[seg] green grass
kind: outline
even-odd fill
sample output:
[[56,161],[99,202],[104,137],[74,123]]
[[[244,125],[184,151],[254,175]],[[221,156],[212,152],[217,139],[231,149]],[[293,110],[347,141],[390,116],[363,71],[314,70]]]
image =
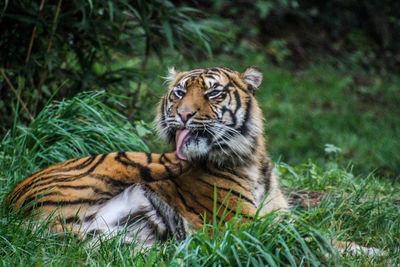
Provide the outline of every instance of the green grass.
[[[294,207],[292,214],[278,218],[276,213],[272,213],[251,223],[231,222],[225,226],[209,225],[202,230],[189,236],[182,243],[172,240],[165,244],[139,251],[136,244],[123,245],[115,238],[101,240],[90,247],[89,240],[80,240],[68,234],[56,234],[46,231],[46,223],[37,225],[32,218],[23,221],[20,215],[0,209],[0,266],[74,266],[78,265],[105,266],[179,266],[183,265],[206,266],[263,266],[268,265],[315,266],[338,265],[342,266],[367,265],[387,266],[400,264],[400,195],[398,182],[371,174],[356,174],[350,165],[345,168],[341,167],[345,152],[328,146],[322,156],[323,160],[304,160],[298,165],[277,162],[277,170],[281,175],[280,181],[287,192],[299,190],[323,193],[322,203],[312,207]],[[49,105],[29,127],[15,126],[13,132],[4,137],[0,144],[0,200],[19,181],[29,173],[43,166],[69,158],[120,150],[144,151],[148,149],[137,135],[152,139],[147,133],[145,123],[131,125],[123,116],[101,103],[113,98],[103,93],[85,93],[74,99]],[[361,245],[374,247],[384,250],[386,255],[382,257],[339,255],[333,253],[329,243],[330,238],[356,242]],[[264,108],[268,105],[268,97],[260,91],[259,97]],[[279,73],[278,68],[266,75],[266,82]],[[275,119],[270,119],[268,129],[272,130],[271,125]],[[275,145],[270,138],[271,148]],[[273,85],[265,83],[265,88]]]

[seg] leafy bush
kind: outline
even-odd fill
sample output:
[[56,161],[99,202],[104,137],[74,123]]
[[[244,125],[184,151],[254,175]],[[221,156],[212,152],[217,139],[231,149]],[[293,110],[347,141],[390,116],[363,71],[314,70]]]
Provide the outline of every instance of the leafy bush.
[[[211,37],[219,35],[210,20],[203,18],[197,9],[185,7],[176,7],[171,1],[157,0],[139,0],[93,1],[89,0],[69,1],[40,1],[23,0],[19,1],[5,1],[0,13],[0,27],[2,31],[0,41],[0,61],[3,69],[0,76],[0,114],[22,114],[25,120],[32,120],[51,96],[55,95],[59,99],[73,96],[81,91],[98,89],[118,92],[133,98],[125,101],[130,109],[135,108],[135,100],[140,89],[149,56],[154,52],[161,58],[166,48],[178,49],[184,55],[210,54],[211,50],[209,43]],[[11,126],[13,116],[1,115],[0,120],[0,134]]]

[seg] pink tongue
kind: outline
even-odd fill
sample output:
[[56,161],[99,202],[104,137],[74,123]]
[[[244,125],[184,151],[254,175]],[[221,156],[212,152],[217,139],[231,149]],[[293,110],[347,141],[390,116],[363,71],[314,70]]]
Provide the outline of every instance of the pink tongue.
[[185,138],[189,133],[190,131],[187,129],[183,129],[185,130],[177,130],[176,133],[176,138],[175,136],[176,144],[176,150],[178,158],[182,160],[187,160],[187,159],[183,154],[182,156],[181,150],[183,142]]

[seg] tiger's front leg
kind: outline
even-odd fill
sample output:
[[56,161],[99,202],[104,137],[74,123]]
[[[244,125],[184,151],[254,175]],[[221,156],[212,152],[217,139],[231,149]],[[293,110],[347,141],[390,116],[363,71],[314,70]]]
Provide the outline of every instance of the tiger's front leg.
[[142,185],[166,179],[171,179],[182,174],[190,168],[188,163],[178,159],[175,153],[155,154],[136,152],[119,152],[70,160],[50,166],[35,173],[21,181],[5,199],[5,203],[10,204],[15,209],[22,207],[26,212],[39,212],[42,217],[54,216],[66,226],[88,220],[93,213],[132,185]]
[[178,159],[178,158],[175,152],[162,154],[130,152],[121,152],[113,154],[115,160],[118,164],[122,164],[125,168],[121,169],[126,172],[127,177],[120,179],[122,180],[138,182],[149,183],[180,176],[185,172],[189,170],[189,162]]

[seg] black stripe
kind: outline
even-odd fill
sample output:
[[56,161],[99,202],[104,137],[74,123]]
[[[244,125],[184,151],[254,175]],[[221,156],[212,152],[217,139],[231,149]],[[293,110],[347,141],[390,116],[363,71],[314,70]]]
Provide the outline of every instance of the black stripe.
[[147,160],[147,164],[153,163],[152,162],[152,153],[146,153]]
[[[193,206],[188,205],[185,199],[181,193],[178,191],[180,190],[185,193],[190,195],[191,196],[191,200],[195,202],[205,210],[209,212],[211,214],[213,214],[213,211],[212,211],[196,200],[195,196],[188,191],[182,189],[174,180],[169,180],[172,181],[174,183],[177,189],[177,193],[178,193],[180,199],[186,208],[187,208],[193,213],[197,215],[200,219],[202,218],[202,214],[201,214],[195,210]],[[216,215],[219,220],[221,219],[216,213]]]
[[247,88],[243,88],[240,86],[239,85],[235,80],[232,79],[230,80],[234,86],[238,89],[243,89],[241,90],[248,93],[248,91],[246,90],[242,90]]
[[220,71],[225,74],[229,79],[231,78],[229,73],[225,72],[228,71],[224,69]]
[[263,160],[261,168],[261,173],[263,177],[263,178],[265,193],[269,192],[270,188],[270,183],[272,172],[272,164],[266,159]]
[[173,178],[175,176],[171,170],[168,166],[164,165],[164,167],[167,172],[169,177],[166,179],[170,178]]
[[[98,174],[90,174],[89,177],[97,179],[102,181],[108,184],[110,184],[114,187],[123,188],[125,188],[133,184],[134,184],[134,182],[130,183],[124,182],[120,180],[114,179],[114,177],[108,175]],[[127,180],[129,180],[129,177],[126,177]]]
[[[83,162],[78,165],[74,166],[70,167],[72,168],[62,169],[62,171],[79,170],[85,168],[91,164],[96,158],[96,157],[91,156]],[[60,169],[57,169],[57,171],[60,171]]]
[[169,101],[172,102],[173,102],[174,98],[173,99],[174,94],[172,89],[169,93],[168,98]]
[[125,152],[118,152],[117,156],[114,159],[125,166],[130,166],[139,170],[140,175],[142,179],[148,182],[152,182],[157,180],[152,177],[150,168],[149,168],[138,163],[134,162],[128,158]]
[[[231,73],[232,73],[234,72],[230,69],[226,67],[220,67],[221,69]],[[224,73],[226,74],[225,71]]]
[[[114,195],[109,192],[105,191],[103,191],[93,186],[77,185],[57,185],[57,184],[53,186],[49,186],[45,188],[41,188],[41,189],[35,192],[35,195],[39,195],[42,193],[44,193],[53,189],[54,188],[65,189],[84,190],[90,189],[91,190],[95,193],[97,194],[104,195],[109,197],[113,197]],[[47,196],[49,194],[43,194],[43,196]]]
[[61,166],[65,167],[76,162],[80,160],[82,158],[74,158],[76,159],[71,159],[64,162],[63,161],[63,165]]
[[[227,175],[214,171],[204,166],[203,169],[206,173],[216,177],[219,179],[223,179],[231,181],[243,189],[243,190],[248,191],[248,188],[245,188],[242,184],[231,177]],[[224,171],[226,171],[232,174],[233,175],[237,176],[241,179],[242,179],[246,180],[233,171],[232,172],[227,169],[224,169]]]
[[161,126],[164,128],[168,127],[167,126],[167,124],[165,120],[165,115],[162,115],[160,120],[161,122]]
[[96,204],[101,204],[109,200],[109,198],[98,198],[94,199],[79,199],[71,201],[64,201],[66,200],[60,201],[47,200],[43,201],[38,201],[36,206],[40,206],[40,207],[53,205],[58,206],[76,205],[79,204],[87,204],[91,205]]
[[215,72],[220,73],[221,70],[215,67],[211,68],[210,69],[210,70]]
[[245,113],[245,117],[242,125],[238,130],[242,135],[246,136],[248,131],[248,127],[247,124],[249,120],[250,115],[250,111],[252,103],[252,100],[250,96],[249,99],[246,104],[247,104]]
[[216,184],[212,184],[200,178],[198,180],[207,185],[213,188],[216,187],[218,191],[219,190],[222,190],[226,192],[230,192],[230,194],[232,194],[239,198],[241,198],[252,204],[252,205],[256,207],[256,205],[253,200],[252,200],[237,192],[232,189],[228,189],[221,187],[217,186]]
[[149,212],[150,211],[141,209],[133,213],[131,213],[119,220],[115,223],[115,226],[130,226],[135,224],[143,220],[148,220],[147,212]]
[[31,208],[35,207],[41,198],[45,196],[51,196],[55,195],[64,196],[58,192],[49,192],[49,193],[41,195],[37,195],[37,194],[31,197],[24,199],[22,203],[21,202],[21,207],[28,207],[26,206],[31,205]]
[[89,222],[96,218],[97,213],[94,213],[90,215],[85,217],[84,220],[84,222]]
[[[36,196],[26,199],[23,204],[25,207],[33,210],[35,207],[52,206],[50,205],[59,206],[75,205],[80,204],[87,204],[91,205],[96,204],[101,204],[109,200],[111,198],[107,197],[91,199],[86,199],[82,198],[80,199],[67,201],[65,200],[56,201],[52,200],[45,200],[41,201],[41,197]],[[62,195],[57,192],[54,193],[52,192],[44,196],[48,197],[46,196],[57,195]]]
[[104,162],[105,158],[110,154],[101,154],[101,156],[99,160],[86,172],[88,174],[94,171],[100,164]]
[[162,114],[164,114],[165,113],[166,97],[164,96],[161,101],[160,112]]
[[229,81],[228,84],[225,85],[222,90],[223,92],[230,93],[230,90],[229,89],[232,85]]
[[236,103],[236,107],[234,112],[236,116],[237,111],[241,108],[241,105],[242,107],[240,96],[238,91],[236,90],[234,90],[234,95]]
[[163,164],[165,163],[161,160],[163,159],[168,163],[173,163],[166,157],[165,153],[162,153],[160,157],[159,163],[162,164]]
[[218,118],[218,111],[215,109],[214,108],[211,104],[210,106],[209,106],[211,110],[215,116],[216,117]]
[[194,69],[196,70],[192,70],[188,72],[186,73],[188,74],[183,78],[189,77],[187,75],[200,74],[203,72],[203,69]]
[[[37,183],[41,181],[45,181],[53,178],[57,176],[56,175],[52,175],[52,176],[41,177],[41,176],[35,178],[28,183],[23,186],[13,194],[13,196],[11,199],[12,202],[15,202],[25,194],[30,191],[34,189],[33,186]],[[27,179],[30,177],[26,178]],[[51,183],[50,181],[49,183]]]

